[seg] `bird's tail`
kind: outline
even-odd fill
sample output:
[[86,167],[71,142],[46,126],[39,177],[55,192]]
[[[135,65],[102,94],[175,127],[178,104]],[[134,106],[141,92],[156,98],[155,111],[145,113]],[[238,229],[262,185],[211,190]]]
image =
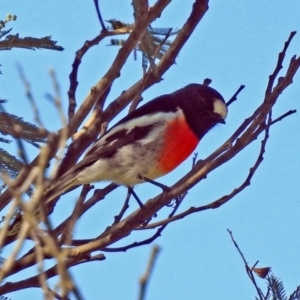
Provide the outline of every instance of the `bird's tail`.
[[54,183],[50,188],[46,190],[43,197],[45,202],[43,203],[48,204],[51,202],[59,196],[77,187],[78,185],[76,176],[72,176],[72,174],[69,174],[68,176],[60,178],[55,182]]

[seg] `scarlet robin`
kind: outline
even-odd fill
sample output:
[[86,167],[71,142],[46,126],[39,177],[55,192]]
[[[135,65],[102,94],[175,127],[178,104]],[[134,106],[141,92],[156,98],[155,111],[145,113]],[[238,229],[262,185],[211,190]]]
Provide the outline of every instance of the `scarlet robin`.
[[91,146],[81,161],[60,177],[50,190],[50,200],[65,192],[75,186],[102,181],[111,181],[131,188],[138,183],[144,182],[143,177],[152,180],[160,177],[170,172],[185,160],[194,150],[206,133],[218,123],[226,124],[224,120],[227,115],[227,107],[223,98],[215,89],[202,84],[190,84],[172,93],[160,96],[145,104],[129,114],[112,127]]

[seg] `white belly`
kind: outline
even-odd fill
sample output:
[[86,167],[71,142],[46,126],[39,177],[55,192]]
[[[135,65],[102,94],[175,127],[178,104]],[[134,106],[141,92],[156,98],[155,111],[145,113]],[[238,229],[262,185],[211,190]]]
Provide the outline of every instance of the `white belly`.
[[133,148],[128,146],[120,148],[118,152],[111,158],[100,159],[88,167],[87,167],[77,175],[78,182],[85,184],[102,181],[112,181],[125,186],[133,186],[144,181],[138,178],[139,175],[152,179],[158,178],[163,175],[156,167],[157,155],[162,144],[158,139],[154,142],[150,143],[146,146],[137,146]]

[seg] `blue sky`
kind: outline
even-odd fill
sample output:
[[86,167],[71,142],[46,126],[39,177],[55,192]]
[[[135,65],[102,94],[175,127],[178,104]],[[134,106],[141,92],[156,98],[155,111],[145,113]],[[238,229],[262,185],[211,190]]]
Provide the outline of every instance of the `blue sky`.
[[[243,263],[232,243],[226,229],[231,229],[250,265],[259,260],[259,266],[271,266],[275,275],[281,277],[289,294],[300,283],[299,266],[300,257],[299,248],[300,153],[300,120],[298,112],[272,127],[263,163],[253,178],[250,186],[227,204],[218,209],[195,214],[170,225],[156,242],[162,248],[150,283],[147,299],[254,299],[255,291],[245,273]],[[275,68],[277,57],[291,31],[298,31],[287,53],[284,71],[291,56],[300,53],[300,24],[299,20],[300,2],[296,0],[251,1],[218,0],[210,2],[210,9],[176,60],[176,64],[163,77],[163,81],[143,93],[144,100],[149,100],[161,94],[170,92],[192,82],[199,82],[208,77],[213,80],[212,85],[228,100],[241,84],[247,85],[237,102],[230,107],[226,126],[220,126],[211,131],[197,148],[200,158],[204,158],[225,141],[246,117],[250,116],[262,100],[269,76]],[[11,0],[1,2],[1,20],[9,12],[18,16],[18,20],[8,26],[22,36],[50,36],[66,49],[62,53],[44,50],[32,51],[20,49],[1,53],[0,59],[2,75],[0,79],[1,97],[9,100],[7,110],[33,122],[33,114],[27,101],[16,67],[16,62],[21,64],[31,85],[34,95],[42,110],[42,118],[47,128],[56,131],[61,125],[55,109],[44,97],[45,93],[53,91],[47,68],[54,68],[60,83],[62,97],[67,108],[68,77],[75,52],[86,39],[91,39],[101,30],[91,1],[66,1]],[[72,274],[81,287],[85,299],[134,299],[138,293],[138,277],[144,272],[150,251],[150,245],[119,253],[107,253],[105,262],[83,265],[72,269]],[[258,153],[260,144],[259,140],[228,163],[209,175],[207,179],[190,191],[181,210],[208,203],[221,196],[229,193],[244,180]],[[79,73],[78,101],[86,96],[91,86],[95,84],[107,70],[118,51],[117,47],[106,47],[108,40],[95,47],[84,57]],[[96,206],[88,216],[79,222],[76,232],[78,238],[89,238],[101,232],[111,221],[111,214],[105,215],[106,210],[118,212],[127,191],[121,188],[110,196],[108,200]],[[172,1],[153,26],[180,28],[188,15],[193,1]],[[142,73],[139,61],[134,61],[131,55],[114,86],[108,100],[111,101],[140,77]],[[104,0],[100,2],[104,20],[115,18],[128,23],[132,22],[132,8],[129,2],[118,0],[110,1]],[[274,118],[293,108],[299,110],[300,74],[296,74],[292,85],[281,96],[273,111]],[[161,179],[162,183],[171,185],[190,169],[191,157],[175,171]],[[15,300],[28,298],[41,299],[41,293],[38,289],[24,291],[8,295]],[[136,192],[145,200],[159,193],[153,186],[145,184],[138,187]],[[145,233],[128,237],[127,241],[135,241],[145,237]],[[75,197],[71,197],[63,203],[71,206]],[[24,273],[8,279],[12,281],[22,278]],[[259,286],[264,287],[263,280],[258,279]]]

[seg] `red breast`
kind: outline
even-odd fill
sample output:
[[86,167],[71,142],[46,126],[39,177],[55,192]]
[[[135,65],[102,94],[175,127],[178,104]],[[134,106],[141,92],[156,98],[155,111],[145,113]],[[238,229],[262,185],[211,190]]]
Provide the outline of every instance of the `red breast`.
[[186,122],[184,115],[181,116],[181,117],[171,121],[168,125],[165,131],[164,142],[163,148],[158,161],[158,167],[161,171],[164,174],[168,173],[174,169],[186,159],[195,149],[199,141],[198,137],[196,135],[190,128]]

